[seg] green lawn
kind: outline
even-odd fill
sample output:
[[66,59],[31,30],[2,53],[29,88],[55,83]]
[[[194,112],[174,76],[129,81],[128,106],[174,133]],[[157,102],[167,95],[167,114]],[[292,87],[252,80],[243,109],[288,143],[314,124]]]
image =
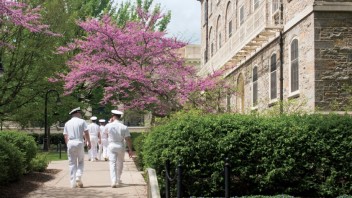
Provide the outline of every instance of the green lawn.
[[60,156],[59,152],[53,151],[47,152],[39,151],[38,154],[45,154],[48,160],[51,161],[67,160],[67,153],[62,151],[61,154],[61,158],[60,160]]

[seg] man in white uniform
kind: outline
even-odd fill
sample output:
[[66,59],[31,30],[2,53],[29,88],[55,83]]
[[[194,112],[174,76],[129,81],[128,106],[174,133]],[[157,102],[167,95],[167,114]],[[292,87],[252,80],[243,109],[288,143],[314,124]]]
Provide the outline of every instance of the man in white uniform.
[[116,110],[112,110],[112,122],[107,124],[105,127],[105,131],[108,135],[108,139],[109,145],[108,144],[109,160],[110,171],[111,183],[111,187],[116,189],[116,186],[121,184],[121,176],[123,168],[123,164],[125,153],[125,147],[124,140],[126,140],[129,149],[128,151],[129,157],[132,157],[132,144],[129,131],[127,127],[119,121],[123,114],[121,111]]
[[100,125],[100,131],[101,143],[99,145],[99,155],[98,153],[99,158],[103,157],[106,162],[108,159],[107,151],[108,141],[108,136],[106,132],[105,134],[105,121],[104,119],[100,119],[99,121]]
[[69,165],[70,177],[70,182],[71,188],[79,187],[83,188],[83,184],[81,178],[83,173],[84,165],[84,146],[86,142],[88,148],[90,148],[91,144],[88,131],[86,122],[81,118],[81,111],[79,106],[78,108],[74,109],[69,113],[72,117],[70,120],[65,123],[64,132],[63,132],[65,140],[67,147]]
[[96,161],[98,160],[97,155],[97,148],[98,144],[101,140],[100,135],[100,128],[98,124],[96,123],[97,119],[98,118],[94,116],[89,119],[93,122],[92,123],[88,125],[88,130],[90,138],[91,145],[91,149],[89,151],[89,159],[92,161]]

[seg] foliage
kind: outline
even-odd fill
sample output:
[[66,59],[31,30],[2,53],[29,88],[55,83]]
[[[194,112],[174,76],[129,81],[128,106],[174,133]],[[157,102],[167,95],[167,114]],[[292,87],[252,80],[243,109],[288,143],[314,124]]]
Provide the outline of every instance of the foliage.
[[24,166],[25,161],[23,153],[19,150],[19,148],[2,138],[0,138],[0,165],[1,169],[0,174],[0,184],[6,184],[10,182],[18,180],[20,177],[24,172],[25,171]]
[[[165,33],[152,31],[142,21],[148,19],[148,13],[138,12],[139,15],[143,20],[135,22],[129,22],[122,28],[118,27],[108,16],[104,16],[101,20],[93,19],[80,23],[80,26],[86,31],[87,36],[70,44],[65,47],[60,48],[60,53],[71,52],[75,50],[80,51],[68,63],[71,70],[66,74],[60,74],[61,78],[52,80],[61,80],[65,82],[65,88],[69,94],[78,89],[83,89],[87,91],[86,95],[99,87],[104,88],[104,98],[102,102],[116,105],[123,104],[126,109],[130,109],[150,111],[157,115],[166,115],[173,111],[180,109],[182,104],[190,93],[196,90],[203,90],[212,86],[217,73],[205,79],[201,79],[197,78],[195,68],[191,66],[185,66],[183,60],[178,55],[176,50],[184,46],[185,44],[174,39],[164,37]],[[161,16],[157,15],[153,20],[156,20]]]
[[27,133],[12,131],[2,131],[0,134],[0,139],[2,139],[12,144],[18,148],[23,154],[24,158],[24,162],[23,167],[24,167],[26,172],[28,172],[31,170],[30,163],[32,159],[36,156],[37,150],[36,142],[35,142],[34,138],[26,134]]
[[137,157],[135,162],[137,166],[138,167],[140,168],[144,166],[143,163],[143,158],[142,149],[145,138],[147,134],[148,133],[131,133],[131,134],[133,149],[136,153]]
[[[10,19],[5,25],[0,26],[0,43],[8,43],[8,47],[0,48],[0,62],[2,62],[4,69],[4,73],[0,80],[0,120],[9,120],[18,122],[23,128],[33,126],[40,127],[44,126],[43,120],[44,114],[43,106],[46,91],[50,89],[55,89],[62,95],[63,91],[62,84],[53,84],[48,82],[48,78],[56,72],[65,72],[67,69],[65,63],[72,54],[63,55],[59,55],[55,53],[58,46],[63,45],[85,34],[76,23],[77,20],[93,17],[99,17],[102,13],[107,12],[111,9],[111,0],[56,0],[46,1],[34,0],[30,1],[26,0],[22,2],[20,8],[15,8],[16,12],[16,16],[23,16],[19,14],[22,10],[24,16],[27,13],[36,17],[28,17],[34,20],[28,22],[35,28],[39,28],[39,22],[45,24],[42,31],[33,31],[18,24],[11,22],[11,17],[6,17],[0,8],[1,19]],[[69,96],[61,96],[61,101],[63,105],[59,108],[55,104],[54,94],[49,94],[48,99],[48,124],[51,125],[59,121],[64,123],[67,118],[67,113],[71,109],[78,106],[85,107],[77,98],[83,98],[81,94],[77,92]],[[1,6],[16,1],[6,1]],[[48,33],[49,26],[51,31],[56,33]],[[6,30],[6,34],[1,32]],[[59,115],[54,115],[55,111]]]
[[231,165],[231,195],[239,196],[260,194],[264,195],[283,194],[288,194],[296,196],[315,197],[335,197],[339,195],[352,193],[352,172],[351,168],[352,158],[350,151],[352,147],[352,120],[350,116],[332,115],[285,115],[281,116],[237,115],[226,114],[220,115],[209,115],[198,112],[176,114],[168,118],[165,124],[156,127],[149,133],[144,142],[142,154],[145,167],[155,168],[159,177],[160,185],[164,189],[164,164],[167,159],[171,160],[171,176],[179,162],[184,167],[183,184],[186,192],[185,196],[223,196],[224,186],[223,170],[225,158],[228,158]]
[[40,154],[38,153],[35,158],[32,159],[30,163],[31,163],[32,171],[41,172],[45,171],[48,166],[50,162],[47,157],[47,154],[40,153]]
[[[123,2],[117,5],[111,13],[110,13],[112,17],[116,22],[119,27],[124,27],[128,22],[133,21],[141,21],[147,25],[148,25],[150,30],[164,32],[171,19],[171,13],[169,10],[166,14],[162,14],[161,18],[157,20],[152,20],[161,14],[160,4],[156,4],[154,8],[152,9],[153,0],[137,0],[133,4],[131,0],[130,0],[129,1]],[[139,12],[151,13],[148,18],[143,18],[137,13]]]

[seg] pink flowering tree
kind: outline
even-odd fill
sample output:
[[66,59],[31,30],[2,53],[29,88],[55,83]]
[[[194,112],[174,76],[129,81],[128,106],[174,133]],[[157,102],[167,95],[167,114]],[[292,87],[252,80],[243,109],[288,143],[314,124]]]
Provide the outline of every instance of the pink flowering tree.
[[65,88],[68,94],[78,89],[83,90],[88,94],[98,88],[103,88],[103,97],[102,102],[117,105],[123,104],[125,109],[146,110],[153,112],[154,115],[166,115],[173,111],[181,109],[183,104],[186,103],[191,93],[195,91],[202,91],[216,85],[215,80],[219,74],[215,74],[205,79],[197,78],[195,67],[184,65],[184,60],[178,55],[177,50],[187,45],[173,38],[166,38],[165,33],[151,30],[151,24],[156,22],[160,17],[160,15],[150,18],[147,13],[139,12],[141,19],[139,22],[129,22],[123,27],[118,27],[110,17],[104,16],[101,20],[93,19],[79,23],[87,34],[85,38],[77,40],[69,45],[59,49],[60,53],[70,52],[74,51],[79,52],[67,63],[69,67],[69,72],[60,75],[56,80],[60,79],[65,82]]
[[4,46],[13,47],[10,43],[12,38],[11,33],[12,35],[11,27],[15,26],[25,28],[32,32],[41,32],[53,35],[57,35],[48,30],[48,25],[43,24],[41,21],[40,7],[32,8],[29,6],[27,4],[12,0],[0,0],[0,47]]

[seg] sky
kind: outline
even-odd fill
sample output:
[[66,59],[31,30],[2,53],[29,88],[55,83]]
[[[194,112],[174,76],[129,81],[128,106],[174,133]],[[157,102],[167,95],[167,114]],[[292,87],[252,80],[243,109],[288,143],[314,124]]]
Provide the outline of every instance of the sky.
[[[176,37],[181,40],[187,42],[191,44],[200,44],[201,38],[200,40],[201,32],[201,18],[200,14],[201,10],[201,5],[199,1],[195,0],[153,0],[154,4],[160,3],[162,11],[166,11],[171,10],[171,20],[167,28],[168,36],[172,37]],[[115,0],[115,2],[121,2],[127,0]],[[130,1],[135,2],[134,0]]]

